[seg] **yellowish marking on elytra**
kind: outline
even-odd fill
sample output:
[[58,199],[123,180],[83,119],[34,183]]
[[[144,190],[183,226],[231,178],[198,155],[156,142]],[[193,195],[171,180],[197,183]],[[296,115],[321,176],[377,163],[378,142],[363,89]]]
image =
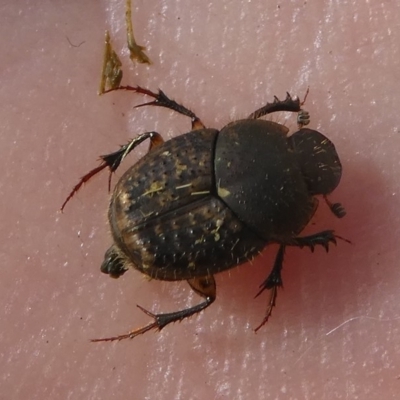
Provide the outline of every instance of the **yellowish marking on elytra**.
[[174,188],[178,190],[183,189],[189,187],[193,184],[191,183],[188,184],[177,186]]
[[210,192],[209,190],[205,190],[205,191],[192,192],[191,195],[193,196],[200,195],[209,194]]
[[223,224],[223,220],[217,220],[216,223],[216,228],[210,232],[214,235],[214,239],[215,241],[219,241],[220,240],[220,236],[219,231],[221,227]]
[[150,189],[145,192],[140,196],[144,197],[143,196],[153,195],[153,194],[163,190],[164,188],[164,186],[159,182],[154,182],[150,185]]
[[217,190],[217,194],[222,198],[224,198],[230,195],[231,193],[230,191],[224,188],[220,187],[218,187]]

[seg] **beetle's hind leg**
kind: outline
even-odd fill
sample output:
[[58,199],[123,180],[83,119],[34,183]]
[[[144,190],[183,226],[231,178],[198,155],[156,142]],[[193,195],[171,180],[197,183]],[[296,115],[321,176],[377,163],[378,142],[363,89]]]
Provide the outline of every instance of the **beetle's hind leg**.
[[158,93],[156,93],[146,89],[139,86],[120,86],[116,88],[111,89],[105,92],[105,93],[117,90],[123,90],[132,91],[153,97],[156,100],[139,105],[134,108],[146,106],[155,106],[164,107],[174,111],[191,119],[192,130],[203,129],[205,128],[204,124],[197,115],[187,108],[171,99],[161,90],[159,88]]
[[138,307],[155,321],[143,327],[131,331],[126,334],[113,337],[91,340],[92,342],[113,341],[118,341],[124,339],[130,339],[154,329],[159,331],[169,324],[178,321],[180,321],[202,311],[215,301],[216,295],[216,286],[214,277],[211,274],[210,276],[193,278],[188,280],[188,283],[195,292],[205,299],[205,301],[195,306],[182,310],[176,312],[160,314],[154,314],[139,306]]
[[164,142],[162,136],[156,132],[146,132],[131,140],[126,144],[120,147],[120,149],[115,152],[105,155],[100,156],[101,164],[84,175],[74,187],[62,205],[60,210],[63,211],[66,205],[69,201],[81,187],[85,183],[104,169],[108,167],[110,172],[109,179],[109,189],[110,191],[112,173],[116,171],[123,159],[135,148],[144,141],[150,139],[150,150]]

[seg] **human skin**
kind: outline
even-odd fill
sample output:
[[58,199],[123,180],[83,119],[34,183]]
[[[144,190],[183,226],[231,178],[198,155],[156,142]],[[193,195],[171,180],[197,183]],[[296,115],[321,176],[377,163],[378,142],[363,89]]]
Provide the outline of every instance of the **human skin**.
[[[132,10],[137,43],[146,45],[152,66],[132,64],[127,56],[123,1],[33,2],[18,0],[1,5],[1,101],[0,116],[1,166],[0,186],[4,205],[1,209],[2,277],[0,284],[0,388],[0,399],[317,399],[397,399],[400,388],[400,320],[399,171],[400,134],[399,129],[400,66],[398,25],[400,6],[392,1],[299,2],[204,0],[158,2],[136,1]],[[353,243],[341,241],[326,254],[321,248],[311,251],[291,248],[286,251],[283,275],[284,289],[280,291],[271,319],[255,334],[253,330],[264,317],[268,293],[254,299],[259,285],[269,273],[278,247],[270,246],[256,261],[217,275],[217,301],[199,315],[156,332],[115,343],[90,343],[90,339],[121,334],[150,321],[135,305],[159,312],[176,311],[200,301],[185,282],[147,281],[134,269],[115,281],[98,270],[111,239],[106,216],[108,201],[107,172],[91,180],[60,213],[60,206],[79,177],[98,165],[97,156],[116,150],[130,138],[145,131],[156,130],[167,139],[190,130],[189,120],[164,109],[150,107],[134,110],[133,106],[149,100],[137,94],[121,92],[97,96],[105,30],[109,28],[112,41],[123,62],[124,84],[139,85],[155,90],[160,86],[169,96],[196,112],[207,127],[220,128],[233,119],[241,119],[276,96],[284,99],[286,91],[301,98],[311,88],[304,108],[311,113],[310,127],[321,131],[335,143],[343,165],[343,180],[330,198],[345,205],[347,216],[339,221],[329,211],[323,201],[306,233],[332,229]],[[279,114],[270,118],[296,129],[296,115]],[[121,168],[121,172],[147,152],[145,144],[132,153]]]

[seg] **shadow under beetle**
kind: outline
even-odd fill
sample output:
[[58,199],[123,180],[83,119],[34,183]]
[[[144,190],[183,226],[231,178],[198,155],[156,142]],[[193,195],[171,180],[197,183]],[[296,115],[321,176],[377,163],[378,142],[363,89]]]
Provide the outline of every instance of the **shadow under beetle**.
[[[336,243],[337,235],[330,229],[308,236],[298,237],[313,216],[318,205],[317,195],[322,195],[333,213],[340,218],[346,214],[340,203],[331,203],[326,196],[336,188],[341,178],[342,167],[333,143],[318,131],[304,128],[309,122],[309,114],[300,108],[304,102],[289,95],[282,101],[276,98],[244,119],[233,122],[219,130],[206,128],[198,117],[190,110],[170,99],[160,89],[157,94],[141,87],[121,86],[113,90],[128,90],[151,96],[155,100],[138,106],[151,105],[165,107],[189,117],[192,123],[192,131],[165,142],[157,132],[147,132],[138,136],[115,152],[101,157],[103,163],[84,176],[69,195],[62,208],[85,182],[108,166],[111,175],[130,152],[143,141],[150,140],[150,151],[128,170],[117,183],[112,195],[108,216],[114,243],[106,252],[101,271],[115,278],[123,275],[130,266],[155,279],[170,281],[187,280],[192,289],[204,299],[203,303],[175,312],[156,315],[137,306],[154,320],[147,325],[126,334],[92,341],[110,341],[131,338],[153,329],[160,330],[172,322],[180,321],[205,309],[216,299],[216,285],[213,275],[246,262],[258,255],[269,244],[278,242],[279,248],[271,273],[261,285],[257,296],[267,289],[272,293],[264,319],[256,330],[266,323],[275,304],[278,287],[282,286],[281,270],[286,246],[309,247],[312,251],[316,245],[322,245],[328,252],[329,242]],[[288,128],[278,123],[257,119],[263,116],[278,111],[298,112],[299,130],[288,137]]]

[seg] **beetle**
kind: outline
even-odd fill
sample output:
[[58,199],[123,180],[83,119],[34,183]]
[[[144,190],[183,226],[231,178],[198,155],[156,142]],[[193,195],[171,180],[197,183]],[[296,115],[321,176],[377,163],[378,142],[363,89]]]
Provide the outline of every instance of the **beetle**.
[[[192,307],[171,313],[155,314],[137,306],[154,320],[145,326],[121,335],[92,341],[111,341],[135,337],[153,329],[160,330],[170,323],[183,320],[207,308],[216,298],[215,274],[254,259],[268,244],[277,243],[279,247],[271,272],[262,284],[256,297],[266,290],[270,290],[270,299],[264,318],[256,330],[266,323],[276,302],[277,289],[282,286],[281,274],[286,246],[307,247],[313,251],[315,246],[320,245],[328,251],[330,243],[336,243],[337,235],[331,230],[325,230],[309,236],[298,236],[308,224],[318,207],[317,196],[322,196],[333,213],[340,218],[346,215],[341,203],[331,203],[327,197],[340,183],[342,167],[333,143],[320,132],[305,127],[310,121],[308,113],[302,109],[303,102],[287,93],[285,100],[275,99],[243,119],[231,122],[220,130],[207,128],[193,112],[171,99],[161,90],[156,93],[138,86],[120,86],[112,90],[126,90],[148,95],[155,100],[136,107],[148,105],[166,107],[190,118],[192,125],[191,131],[165,142],[160,134],[154,131],[142,133],[115,152],[101,156],[102,164],[82,177],[63,204],[62,209],[83,184],[104,168],[109,168],[111,175],[130,152],[144,141],[150,140],[149,152],[123,174],[112,193],[108,215],[114,244],[106,251],[101,271],[115,278],[123,275],[130,266],[153,279],[169,281],[186,280],[190,286],[204,301]],[[288,136],[288,128],[275,122],[258,119],[277,111],[297,112],[298,131]]]

